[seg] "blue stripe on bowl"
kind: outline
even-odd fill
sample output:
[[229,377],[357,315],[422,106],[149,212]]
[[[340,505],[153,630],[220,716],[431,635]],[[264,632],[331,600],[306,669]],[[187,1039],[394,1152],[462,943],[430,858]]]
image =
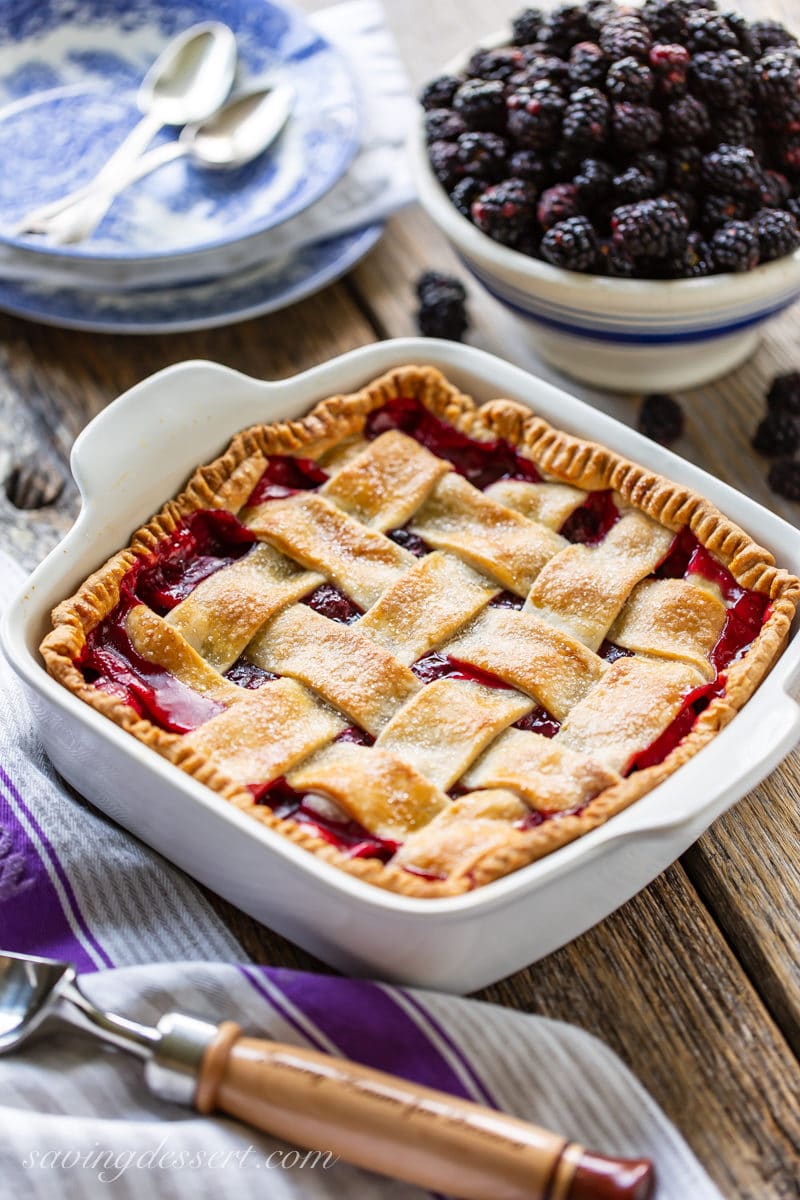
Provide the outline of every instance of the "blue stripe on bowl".
[[[548,306],[538,301],[540,311],[535,311],[511,299],[490,282],[466,260],[462,259],[466,267],[496,299],[528,319],[560,332],[587,339],[625,345],[659,345],[704,342],[731,335],[759,324],[787,308],[800,297],[800,289],[795,290],[770,306],[724,324],[691,329],[674,329],[658,332],[628,332],[579,324],[549,315],[547,311]],[[525,296],[526,305],[530,303],[530,298]]]

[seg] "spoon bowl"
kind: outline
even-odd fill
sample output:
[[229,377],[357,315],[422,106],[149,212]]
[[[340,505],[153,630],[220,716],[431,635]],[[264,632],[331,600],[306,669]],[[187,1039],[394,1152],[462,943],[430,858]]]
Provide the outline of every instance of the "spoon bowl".
[[289,117],[294,94],[290,86],[281,84],[274,88],[262,88],[235,98],[207,120],[186,127],[179,140],[184,143],[192,160],[203,167],[218,170],[235,168],[246,164],[262,154],[279,134]]
[[0,1055],[14,1049],[34,1033],[37,1029],[54,1010],[61,990],[75,979],[75,972],[71,965],[46,959],[19,956],[4,952],[0,957]]
[[219,22],[213,21],[194,25],[183,34],[171,40],[146,73],[137,93],[137,104],[141,112],[158,119],[160,125],[172,126],[201,121],[221,107],[230,91],[236,68],[237,52],[235,36],[229,27]]

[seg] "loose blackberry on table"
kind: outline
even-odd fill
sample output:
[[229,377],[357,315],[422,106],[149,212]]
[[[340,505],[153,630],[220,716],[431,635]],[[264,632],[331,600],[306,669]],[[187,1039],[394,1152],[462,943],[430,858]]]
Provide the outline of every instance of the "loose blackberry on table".
[[[636,9],[608,0],[591,0],[584,4],[563,3],[548,11],[527,7],[514,18],[508,45],[474,50],[462,75],[443,75],[424,88],[425,132],[433,171],[459,212],[492,238],[523,253],[555,263],[567,255],[571,269],[623,278],[690,279],[709,274],[745,271],[795,252],[800,242],[800,45],[777,21],[750,21],[709,0],[647,0]],[[581,218],[560,240],[545,236],[558,225]],[[648,211],[618,214],[639,204],[656,205]]]
[[800,430],[796,419],[790,412],[769,411],[757,426],[753,439],[753,445],[756,450],[767,456],[788,455],[793,454],[800,443]]
[[653,440],[663,445],[668,445],[681,436],[684,426],[684,415],[679,403],[674,397],[664,394],[652,394],[643,399],[639,414],[638,426],[640,431]]
[[443,338],[457,341],[461,340],[469,325],[466,309],[466,291],[463,284],[454,276],[431,270],[423,273],[418,279],[415,290],[420,304],[416,315],[419,332],[425,336]]
[[800,462],[789,458],[779,460],[772,465],[767,476],[768,484],[775,493],[793,501],[800,501]]
[[767,407],[770,412],[784,412],[796,417],[800,417],[800,371],[791,371],[779,375],[774,378],[767,396]]

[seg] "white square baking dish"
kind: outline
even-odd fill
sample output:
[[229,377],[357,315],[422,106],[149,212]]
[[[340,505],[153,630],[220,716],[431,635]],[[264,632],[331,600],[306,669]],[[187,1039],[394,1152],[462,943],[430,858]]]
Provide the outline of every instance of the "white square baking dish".
[[69,594],[183,483],[194,467],[215,457],[236,431],[250,424],[299,416],[325,395],[352,391],[391,368],[410,363],[431,363],[479,401],[502,395],[524,403],[561,428],[599,442],[706,495],[774,554],[779,564],[800,574],[800,532],[741,494],[566,393],[484,352],[443,341],[404,339],[368,346],[277,384],[257,381],[210,362],[189,362],[166,369],[125,393],[90,424],[75,443],[71,464],[84,501],[74,528],[33,574],[2,624],[2,646],[22,683],[48,753],[63,776],[99,808],[219,894],[341,970],[460,993],[483,986],[546,955],[602,919],[660,873],[722,813],[774,768],[800,737],[800,707],[792,694],[800,680],[800,634],[794,629],[785,653],[742,712],[706,747],[656,789],[599,828],[528,867],[465,895],[427,900],[404,897],[366,884],[323,862],[241,812],[100,715],[48,676],[36,651],[54,605]]

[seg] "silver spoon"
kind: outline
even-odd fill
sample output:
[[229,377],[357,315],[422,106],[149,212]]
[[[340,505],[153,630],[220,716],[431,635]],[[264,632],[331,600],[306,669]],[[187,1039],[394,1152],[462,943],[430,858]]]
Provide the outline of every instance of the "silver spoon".
[[110,184],[142,155],[157,133],[166,126],[181,126],[202,121],[220,108],[230,91],[235,76],[237,52],[234,34],[225,24],[213,21],[195,25],[171,40],[147,72],[137,92],[137,106],[144,115],[93,179],[67,195],[36,208],[24,217],[15,230],[18,234],[37,231],[46,220],[72,205],[102,184]]
[[185,126],[178,140],[156,148],[132,163],[125,172],[117,174],[112,182],[102,183],[78,202],[49,219],[34,226],[34,231],[44,233],[56,244],[76,243],[89,237],[108,211],[116,196],[133,183],[166,164],[187,155],[197,167],[215,170],[232,169],[243,166],[263,153],[283,129],[291,109],[294,91],[283,83],[273,88],[263,88],[238,96],[205,121]]

